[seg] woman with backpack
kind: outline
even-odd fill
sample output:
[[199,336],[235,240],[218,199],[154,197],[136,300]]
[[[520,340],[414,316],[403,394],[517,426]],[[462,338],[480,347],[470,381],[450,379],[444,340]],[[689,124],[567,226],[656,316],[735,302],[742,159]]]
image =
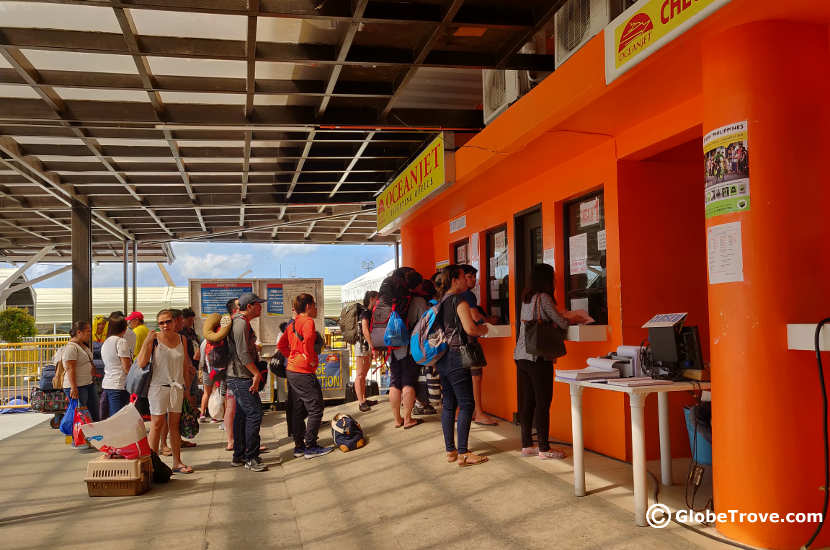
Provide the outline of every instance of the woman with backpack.
[[[565,331],[569,324],[584,321],[579,313],[573,312],[560,313],[557,309],[554,297],[554,268],[546,264],[535,264],[532,268],[527,286],[522,296],[519,332],[514,354],[514,359],[517,365],[518,405],[522,444],[521,457],[537,456],[541,459],[561,459],[567,457],[563,451],[551,448],[548,440],[550,408],[553,394],[554,360],[530,355],[526,350],[525,342],[526,322],[537,320],[552,321]],[[532,430],[535,417],[538,439],[538,447],[532,446]]]
[[[460,467],[476,465],[486,462],[488,457],[474,454],[468,450],[468,439],[475,407],[471,372],[462,363],[461,348],[465,343],[468,336],[483,336],[488,333],[487,325],[478,325],[474,322],[469,305],[460,295],[468,289],[460,266],[452,265],[447,267],[437,279],[436,284],[438,292],[444,296],[439,313],[448,347],[447,351],[436,364],[440,376],[443,399],[441,420],[444,436],[447,462],[457,462]],[[455,430],[459,439],[457,447],[455,441]],[[456,407],[458,412],[456,422]]]
[[358,318],[360,340],[355,346],[356,366],[355,391],[361,412],[369,412],[372,406],[377,404],[377,401],[366,399],[366,380],[374,352],[371,342],[370,330],[372,311],[378,298],[378,291],[366,291],[363,301],[363,307]]
[[93,357],[92,352],[88,346],[92,332],[90,321],[77,321],[71,326],[69,343],[62,349],[61,356],[64,375],[62,381],[62,386],[66,395],[70,398],[78,399],[78,404],[88,409],[93,422],[99,421],[99,400],[96,387],[93,381],[95,369],[92,361]]

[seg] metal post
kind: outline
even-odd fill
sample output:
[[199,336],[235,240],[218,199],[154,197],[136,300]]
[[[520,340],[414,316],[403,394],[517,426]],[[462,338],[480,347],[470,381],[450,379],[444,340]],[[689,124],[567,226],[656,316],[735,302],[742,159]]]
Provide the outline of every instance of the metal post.
[[72,321],[92,321],[92,297],[91,274],[92,255],[91,213],[88,206],[73,199],[71,209],[71,244],[72,266]]
[[122,243],[123,282],[123,310],[127,316],[130,313],[128,299],[128,246],[126,238]]
[[133,285],[132,292],[132,311],[138,311],[137,300],[137,274],[138,252],[138,242],[134,240],[133,243],[133,250],[132,281]]
[[395,267],[397,270],[400,266],[400,264],[399,243],[395,242],[394,246],[395,262]]

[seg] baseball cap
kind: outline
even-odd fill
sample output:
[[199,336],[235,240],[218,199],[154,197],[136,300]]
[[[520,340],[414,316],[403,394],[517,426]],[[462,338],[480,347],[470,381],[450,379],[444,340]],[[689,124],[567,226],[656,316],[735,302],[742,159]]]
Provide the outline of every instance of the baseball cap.
[[239,305],[241,310],[246,309],[248,305],[256,303],[263,303],[267,301],[259,297],[253,293],[243,293],[239,298]]
[[131,313],[126,317],[126,321],[137,320],[143,321],[144,319],[143,315],[141,312],[135,311]]

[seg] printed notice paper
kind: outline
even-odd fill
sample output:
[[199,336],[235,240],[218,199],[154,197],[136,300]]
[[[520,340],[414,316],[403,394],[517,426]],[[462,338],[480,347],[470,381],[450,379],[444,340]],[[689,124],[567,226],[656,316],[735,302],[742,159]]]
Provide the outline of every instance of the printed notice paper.
[[734,222],[711,227],[708,230],[708,267],[710,284],[716,284],[743,281],[743,268],[741,232],[741,222]]
[[555,250],[552,248],[548,249],[544,249],[543,254],[543,263],[552,266],[550,267],[555,267],[555,258],[554,254]]
[[583,233],[578,235],[572,236],[569,239],[570,274],[580,274],[587,273],[587,233]]
[[597,235],[598,251],[605,251],[607,247],[606,236],[606,230],[605,229],[598,231]]

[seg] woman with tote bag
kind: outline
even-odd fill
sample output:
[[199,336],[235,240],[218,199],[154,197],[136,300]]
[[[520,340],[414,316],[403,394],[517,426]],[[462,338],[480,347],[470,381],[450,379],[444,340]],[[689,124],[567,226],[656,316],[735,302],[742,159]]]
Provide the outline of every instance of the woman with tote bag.
[[[562,459],[567,455],[559,449],[551,449],[548,441],[550,408],[553,392],[554,365],[556,358],[565,355],[564,338],[569,324],[587,321],[583,312],[569,312],[561,313],[555,308],[554,289],[554,269],[546,264],[534,264],[528,283],[521,299],[520,327],[514,357],[517,367],[518,405],[522,444],[521,456],[537,456],[541,459]],[[538,438],[538,448],[532,446],[532,431],[534,420]]]

